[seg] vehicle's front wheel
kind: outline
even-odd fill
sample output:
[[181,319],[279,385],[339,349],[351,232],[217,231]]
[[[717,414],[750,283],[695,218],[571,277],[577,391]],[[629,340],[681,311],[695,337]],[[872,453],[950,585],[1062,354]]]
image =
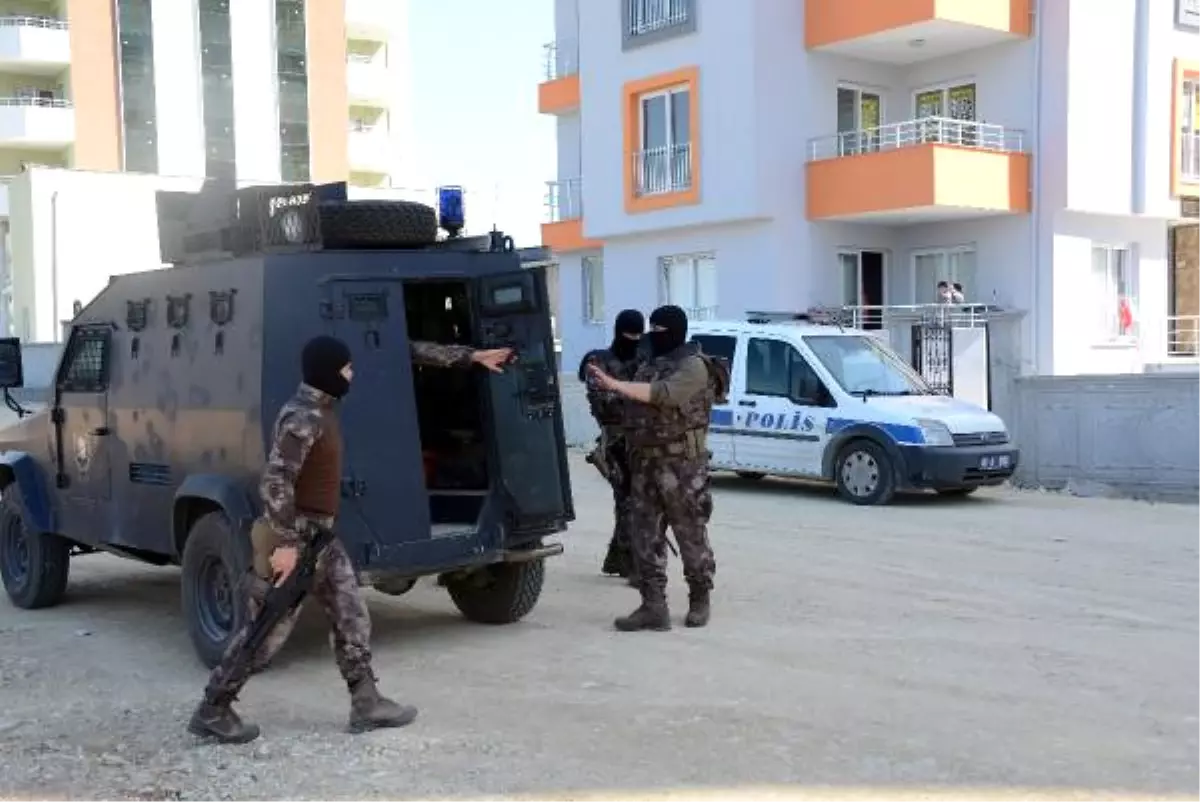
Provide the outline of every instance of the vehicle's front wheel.
[[857,505],[884,505],[890,502],[895,492],[895,472],[891,460],[881,446],[871,440],[861,439],[850,443],[843,448],[836,461],[836,481],[839,494],[845,499]]
[[244,541],[248,546],[248,538],[235,538],[231,525],[223,513],[214,511],[201,516],[192,526],[184,550],[182,561],[182,610],[193,646],[201,662],[210,669],[218,664],[233,636],[246,620],[247,612],[244,595],[240,591],[240,579],[249,568],[248,548],[238,547]]
[[493,624],[508,624],[521,620],[537,605],[544,582],[544,559],[538,559],[525,562],[497,563],[447,582],[447,588],[453,601],[465,618],[478,623]]
[[34,532],[30,527],[19,491],[15,485],[8,485],[0,499],[0,577],[13,604],[22,609],[38,609],[57,605],[64,595],[68,583],[71,543],[55,534]]

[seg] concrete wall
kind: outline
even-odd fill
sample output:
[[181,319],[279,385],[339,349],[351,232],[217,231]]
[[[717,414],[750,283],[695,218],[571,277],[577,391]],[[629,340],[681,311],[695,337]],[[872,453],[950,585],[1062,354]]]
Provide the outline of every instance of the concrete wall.
[[1116,376],[1043,376],[1019,378],[1015,383],[1016,414],[1009,426],[1022,452],[1017,483],[1057,489],[1068,486],[1152,497],[1195,499],[1200,493],[1200,385],[1196,372]]

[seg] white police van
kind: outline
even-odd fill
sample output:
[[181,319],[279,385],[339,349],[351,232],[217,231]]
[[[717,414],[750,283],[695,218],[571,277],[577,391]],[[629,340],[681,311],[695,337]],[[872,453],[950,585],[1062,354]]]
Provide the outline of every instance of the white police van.
[[945,495],[965,495],[984,485],[1000,484],[1013,475],[1019,456],[1001,419],[986,409],[937,393],[880,338],[866,331],[812,322],[805,314],[781,322],[769,314],[750,313],[744,321],[707,321],[690,323],[691,338],[707,354],[727,360],[733,378],[727,403],[713,408],[709,440],[712,469],[733,471],[744,478],[759,479],[767,474],[833,481],[844,498],[859,505],[887,504],[897,490],[931,489]]

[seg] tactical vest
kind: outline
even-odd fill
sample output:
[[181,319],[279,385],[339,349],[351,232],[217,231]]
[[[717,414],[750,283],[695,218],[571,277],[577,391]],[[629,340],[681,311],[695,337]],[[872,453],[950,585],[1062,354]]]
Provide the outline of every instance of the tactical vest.
[[723,361],[716,360],[702,353],[696,343],[688,343],[672,352],[641,365],[632,379],[635,383],[651,383],[664,379],[677,370],[685,359],[696,358],[703,360],[708,373],[708,383],[705,391],[698,393],[679,407],[662,407],[630,401],[625,406],[625,425],[630,444],[636,447],[663,445],[684,439],[689,432],[707,430],[713,405],[725,402],[730,384],[729,370]]
[[617,394],[594,387],[592,383],[587,381],[587,365],[589,361],[594,362],[607,374],[619,380],[627,380],[631,378],[636,368],[636,360],[622,362],[608,349],[601,349],[591,352],[584,357],[580,367],[580,380],[587,382],[587,397],[591,413],[601,427],[614,427],[622,424],[625,413],[625,406],[622,398]]

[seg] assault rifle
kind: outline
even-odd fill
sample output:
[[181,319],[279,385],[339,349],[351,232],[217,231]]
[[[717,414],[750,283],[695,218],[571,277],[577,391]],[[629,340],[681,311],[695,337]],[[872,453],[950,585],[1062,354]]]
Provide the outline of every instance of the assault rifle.
[[334,530],[310,523],[310,536],[301,548],[294,571],[281,583],[270,587],[262,598],[260,611],[252,623],[246,637],[239,646],[233,665],[249,667],[271,631],[298,607],[311,590],[314,580],[319,557],[335,538]]

